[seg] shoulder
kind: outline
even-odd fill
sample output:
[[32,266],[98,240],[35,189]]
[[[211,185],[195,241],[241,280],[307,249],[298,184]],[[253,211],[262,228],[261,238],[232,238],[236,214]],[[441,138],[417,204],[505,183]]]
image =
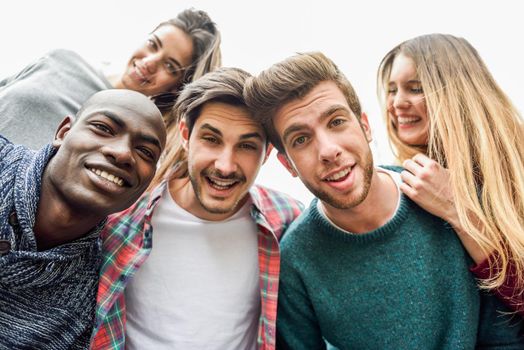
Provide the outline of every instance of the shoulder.
[[126,236],[132,232],[139,231],[144,224],[148,210],[150,199],[150,194],[146,192],[140,199],[127,209],[109,216],[102,232],[101,236],[104,240],[116,236]]
[[379,165],[380,168],[392,171],[399,173],[403,171],[404,169],[403,167],[395,165]]
[[81,56],[77,53],[74,51],[66,49],[58,48],[60,49],[56,49],[49,51],[45,56],[50,57],[54,59],[63,60],[83,60]]
[[0,171],[3,172],[7,168],[12,169],[12,167],[30,151],[21,145],[16,145],[11,142],[6,138],[0,134]]
[[305,244],[307,245],[310,240],[310,233],[319,229],[319,228],[316,222],[313,218],[315,215],[319,215],[315,205],[316,201],[313,201],[309,207],[303,211],[301,215],[295,220],[290,224],[281,242],[282,248],[287,247],[286,249],[301,250],[303,245]]
[[299,201],[287,194],[259,185],[253,185],[250,191],[250,194],[254,204],[265,216],[278,215],[286,222],[291,222],[303,211],[304,205]]

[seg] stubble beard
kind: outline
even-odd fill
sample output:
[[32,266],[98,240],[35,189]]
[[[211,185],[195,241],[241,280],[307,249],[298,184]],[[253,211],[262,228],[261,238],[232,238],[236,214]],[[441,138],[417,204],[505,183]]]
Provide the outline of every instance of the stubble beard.
[[374,166],[371,151],[369,151],[365,158],[365,163],[363,164],[364,174],[362,188],[360,192],[355,194],[351,193],[343,199],[339,199],[327,192],[313,186],[307,183],[303,183],[320,201],[338,209],[350,209],[355,207],[362,203],[367,198],[371,184],[373,173],[373,168]]

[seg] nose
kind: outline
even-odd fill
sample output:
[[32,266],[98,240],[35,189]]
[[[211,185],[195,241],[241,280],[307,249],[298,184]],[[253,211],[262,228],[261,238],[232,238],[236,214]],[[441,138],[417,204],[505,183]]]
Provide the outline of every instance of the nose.
[[334,139],[326,134],[319,134],[318,138],[319,158],[321,162],[325,163],[329,163],[336,162],[342,153],[340,148],[338,144],[332,140]]
[[162,59],[159,53],[150,53],[150,54],[143,58],[142,61],[147,70],[149,74],[151,74],[155,73]]
[[409,107],[409,100],[405,94],[401,91],[399,90],[394,96],[393,98],[392,105],[393,108],[400,109]]
[[133,156],[132,148],[130,140],[127,138],[122,138],[118,140],[113,140],[105,145],[102,151],[105,156],[113,161],[117,165],[121,167],[133,167],[135,164],[135,160]]
[[235,173],[237,170],[237,165],[235,161],[233,151],[230,149],[223,149],[215,161],[215,167],[222,175],[226,176]]

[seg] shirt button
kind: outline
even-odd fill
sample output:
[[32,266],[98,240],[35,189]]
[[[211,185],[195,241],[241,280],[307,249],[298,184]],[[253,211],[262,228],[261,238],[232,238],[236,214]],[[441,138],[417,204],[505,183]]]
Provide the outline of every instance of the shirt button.
[[268,328],[268,333],[272,338],[274,335],[274,333],[273,328]]
[[6,240],[0,240],[0,255],[4,255],[8,253],[11,249],[11,245],[10,241]]

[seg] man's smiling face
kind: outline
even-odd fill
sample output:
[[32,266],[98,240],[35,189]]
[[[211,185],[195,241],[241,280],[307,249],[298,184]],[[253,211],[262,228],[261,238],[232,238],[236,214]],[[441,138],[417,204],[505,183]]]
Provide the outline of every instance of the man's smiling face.
[[188,157],[189,178],[198,201],[194,204],[202,208],[193,208],[197,211],[203,209],[209,213],[226,215],[233,214],[246,197],[266,156],[266,136],[261,126],[252,119],[247,109],[243,107],[220,102],[208,102],[203,107],[190,133],[184,122],[181,123],[181,131]]
[[103,216],[125,209],[135,202],[149,184],[155,174],[157,162],[165,144],[166,134],[161,115],[153,103],[142,94],[126,90],[106,90],[94,96],[79,113],[77,122],[68,117],[61,123],[53,145],[59,149],[45,170],[43,186],[49,186],[57,199],[62,201],[74,211],[85,211],[90,214]]

